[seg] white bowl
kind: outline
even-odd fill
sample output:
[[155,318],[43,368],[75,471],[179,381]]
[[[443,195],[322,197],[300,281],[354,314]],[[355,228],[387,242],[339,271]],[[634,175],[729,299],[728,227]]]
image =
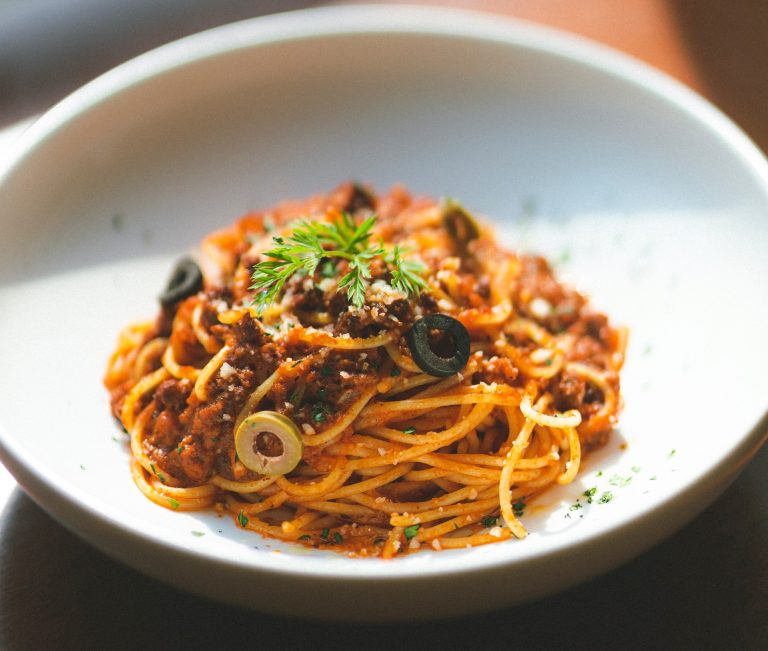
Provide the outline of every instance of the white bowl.
[[[243,22],[184,39],[133,60],[84,87],[47,113],[22,138],[0,176],[0,341],[4,342],[0,383],[0,454],[19,482],[42,507],[89,542],[141,571],[195,592],[260,610],[330,618],[380,620],[447,615],[499,607],[546,594],[614,567],[681,527],[720,493],[763,441],[768,394],[765,281],[768,277],[768,166],[758,150],[717,110],[672,80],[605,48],[528,24],[455,11],[360,7],[313,10]],[[100,380],[117,333],[125,323],[155,314],[155,300],[173,258],[247,210],[326,189],[351,176],[383,188],[400,180],[418,193],[457,196],[470,208],[494,217],[512,247],[540,250],[558,260],[563,274],[591,294],[595,303],[633,331],[623,383],[626,406],[620,428],[606,447],[591,456],[576,483],[548,493],[528,509],[529,538],[462,551],[424,552],[387,562],[298,549],[261,538],[209,513],[176,514],[149,503],[131,483],[126,447],[111,417]],[[591,485],[614,494],[611,503],[569,507]]]

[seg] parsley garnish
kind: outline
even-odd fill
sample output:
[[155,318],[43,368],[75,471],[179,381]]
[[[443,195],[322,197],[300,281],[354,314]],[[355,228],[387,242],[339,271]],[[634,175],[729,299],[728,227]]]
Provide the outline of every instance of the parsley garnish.
[[593,502],[593,498],[596,493],[597,489],[597,487],[592,487],[584,492],[583,495],[587,498],[587,502],[591,503]]
[[417,431],[415,427],[411,426],[402,430],[403,433],[405,434],[409,434],[409,435],[413,434]]
[[320,370],[320,375],[323,377],[329,377],[331,374],[331,370],[329,367],[323,366]]
[[249,521],[248,517],[241,511],[240,511],[237,516],[237,521],[239,525],[243,528],[245,528]]
[[333,278],[336,276],[337,272],[336,264],[331,260],[327,260],[320,266],[319,271],[320,275],[325,278]]
[[201,537],[205,535],[205,533],[204,532],[192,530],[191,533],[193,536],[197,537]]
[[482,518],[481,522],[484,527],[492,527],[496,525],[497,523],[497,517],[493,516],[487,516]]
[[334,532],[333,538],[334,537],[335,544],[340,544],[344,540],[343,539],[342,535],[338,532]]
[[[569,507],[569,511],[574,511],[582,508],[583,506],[578,499],[577,499],[575,503]],[[591,498],[589,498],[590,500],[591,502]]]
[[179,506],[179,502],[176,500],[170,497],[166,497],[167,500],[173,510],[177,510]]
[[396,377],[401,375],[401,369],[397,367],[395,367],[391,372],[391,377]]
[[526,505],[524,501],[524,498],[520,498],[519,500],[512,505],[514,516],[519,517],[523,515]]
[[418,296],[420,289],[427,289],[427,284],[419,274],[423,273],[426,269],[422,263],[415,260],[402,259],[403,249],[398,243],[389,255],[385,256],[385,262],[392,266],[393,270],[391,276],[391,286],[401,291],[407,295],[411,295]]
[[620,475],[614,474],[608,481],[609,485],[620,487],[624,487],[629,484],[632,478],[631,476],[621,477]]
[[416,536],[420,527],[419,523],[404,528],[404,533],[406,540],[410,540]]
[[641,469],[639,466],[632,466],[630,470],[634,473],[639,473]]
[[327,264],[335,258],[348,260],[348,271],[338,282],[337,291],[344,291],[352,304],[359,308],[363,305],[365,297],[365,281],[371,278],[370,262],[375,258],[380,258],[391,267],[391,286],[407,294],[417,294],[420,288],[427,288],[426,282],[418,275],[427,269],[418,261],[402,259],[403,249],[397,244],[390,253],[381,245],[370,245],[371,232],[377,216],[370,216],[358,225],[350,214],[344,213],[335,222],[301,221],[287,237],[273,237],[274,247],[263,254],[269,259],[254,265],[251,288],[257,292],[253,302],[260,312],[277,299],[285,284],[294,274],[313,275],[322,261],[321,276],[331,272]]
[[321,532],[321,538],[326,539],[327,541],[330,532],[329,528],[323,528]]
[[599,503],[604,504],[610,502],[613,498],[613,494],[609,491],[605,491],[601,496],[599,500]]

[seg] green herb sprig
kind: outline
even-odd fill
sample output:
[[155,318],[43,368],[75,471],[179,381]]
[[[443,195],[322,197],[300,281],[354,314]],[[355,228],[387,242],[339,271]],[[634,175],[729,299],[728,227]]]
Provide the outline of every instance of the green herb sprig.
[[313,275],[321,261],[327,261],[322,267],[323,276],[336,267],[326,263],[334,258],[348,260],[348,270],[338,282],[338,291],[344,291],[352,303],[358,308],[362,307],[365,297],[365,280],[371,278],[370,264],[373,259],[379,257],[391,268],[392,287],[408,295],[417,295],[420,288],[426,288],[427,284],[420,275],[427,269],[417,260],[403,259],[403,249],[397,244],[389,253],[382,244],[374,245],[370,244],[371,232],[376,222],[376,216],[372,215],[358,225],[349,214],[343,212],[338,220],[331,222],[300,222],[288,236],[277,236],[273,238],[275,246],[263,254],[269,259],[256,264],[253,271],[251,289],[257,292],[253,302],[260,313],[277,298],[286,283],[294,274]]

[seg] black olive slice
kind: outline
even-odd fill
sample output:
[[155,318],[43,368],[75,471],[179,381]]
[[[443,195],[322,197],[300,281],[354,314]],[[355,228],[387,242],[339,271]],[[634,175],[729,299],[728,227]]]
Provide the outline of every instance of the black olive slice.
[[370,210],[374,210],[374,197],[363,185],[358,182],[354,182],[352,186],[352,190],[343,211],[348,213],[353,214],[360,210],[366,209]]
[[[460,371],[466,364],[469,358],[470,350],[470,336],[465,327],[457,320],[445,314],[432,314],[418,320],[406,335],[408,345],[414,360],[421,370],[430,375],[438,377],[447,377]],[[437,330],[445,334],[451,341],[453,350],[451,357],[444,357],[436,353],[430,345],[429,335],[431,330]]]
[[197,264],[190,258],[183,258],[177,262],[167,284],[166,288],[160,296],[159,300],[162,306],[167,307],[199,292],[203,286],[203,279],[202,274]]

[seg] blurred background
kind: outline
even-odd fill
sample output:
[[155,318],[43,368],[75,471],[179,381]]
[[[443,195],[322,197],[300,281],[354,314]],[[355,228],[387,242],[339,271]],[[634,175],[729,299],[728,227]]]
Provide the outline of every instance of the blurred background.
[[[425,4],[467,8],[526,19],[574,32],[623,50],[665,71],[702,93],[742,126],[764,151],[768,151],[768,85],[765,72],[768,61],[768,0],[430,0],[401,0],[401,4]],[[39,112],[95,76],[140,53],[174,39],[221,24],[275,12],[329,4],[362,4],[353,0],[330,2],[309,0],[0,0],[0,127]]]

